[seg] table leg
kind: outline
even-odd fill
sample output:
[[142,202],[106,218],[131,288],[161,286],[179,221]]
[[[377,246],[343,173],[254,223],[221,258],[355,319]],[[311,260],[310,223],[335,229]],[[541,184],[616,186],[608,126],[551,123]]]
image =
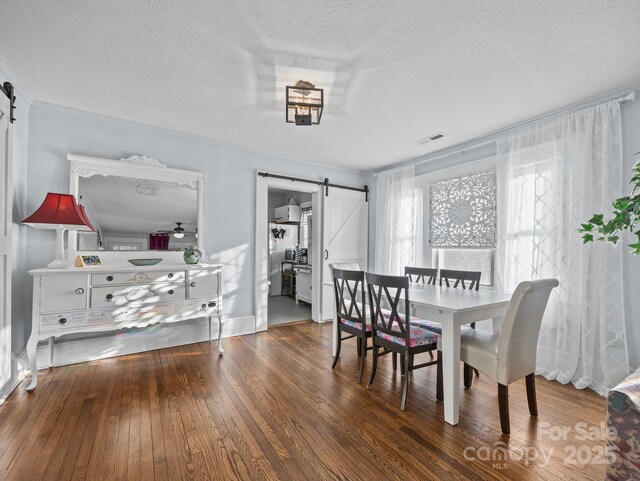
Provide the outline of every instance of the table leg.
[[37,370],[37,361],[36,356],[37,352],[38,336],[37,332],[31,334],[27,343],[27,353],[31,375],[31,381],[29,385],[26,389],[29,393],[35,390],[37,383],[37,379],[38,375]]
[[[452,319],[442,323],[442,336],[441,340],[442,354],[443,379],[444,397],[444,416],[447,423],[454,425],[459,422],[459,394],[460,372],[459,366],[460,356],[460,326]],[[450,313],[442,313],[448,316],[454,316]]]
[[492,319],[493,323],[493,334],[497,334],[500,332],[502,325],[502,316],[498,317],[495,317]]

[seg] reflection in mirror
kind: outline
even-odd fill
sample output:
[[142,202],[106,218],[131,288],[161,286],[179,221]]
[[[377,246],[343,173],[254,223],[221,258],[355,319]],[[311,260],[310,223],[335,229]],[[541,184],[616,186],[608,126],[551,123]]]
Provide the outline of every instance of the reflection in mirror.
[[95,175],[90,177],[79,177],[79,199],[96,231],[86,233],[78,233],[78,251],[108,250],[115,251],[178,250],[197,243],[198,191],[183,184],[125,177]]

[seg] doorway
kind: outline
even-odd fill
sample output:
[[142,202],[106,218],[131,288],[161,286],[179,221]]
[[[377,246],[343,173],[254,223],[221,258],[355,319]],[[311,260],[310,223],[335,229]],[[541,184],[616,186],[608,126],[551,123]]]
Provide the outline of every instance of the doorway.
[[[320,229],[314,227],[314,219],[321,219],[321,185],[275,178],[258,176],[256,195],[256,331],[264,331],[270,326],[310,319],[320,323],[320,277],[321,267],[320,249],[314,247],[321,245]],[[298,207],[293,209],[285,209],[290,205]],[[289,210],[293,213],[281,214]],[[280,210],[276,216],[276,209]]]
[[313,263],[312,259],[313,247],[312,233],[313,219],[312,193],[277,187],[268,187],[268,209],[267,213],[268,225],[268,248],[269,292],[267,311],[268,327],[311,319],[312,293],[313,285],[312,281]]

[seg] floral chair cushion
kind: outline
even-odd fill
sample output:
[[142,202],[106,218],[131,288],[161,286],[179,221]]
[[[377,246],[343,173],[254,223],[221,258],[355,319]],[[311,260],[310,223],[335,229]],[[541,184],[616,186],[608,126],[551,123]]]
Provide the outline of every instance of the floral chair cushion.
[[412,315],[410,319],[410,325],[414,326],[429,330],[435,333],[440,334],[442,333],[442,327],[440,323],[435,322],[422,319],[418,318]]
[[[362,324],[358,322],[351,320],[341,318],[340,321],[343,324],[359,330],[362,329]],[[371,325],[370,321],[366,320],[366,325],[365,327],[366,331],[371,331]]]
[[[422,319],[415,316],[410,316],[410,325],[429,330],[438,334],[442,334],[442,329],[441,324],[434,322]],[[388,319],[390,315],[390,311],[382,309],[383,316]],[[404,316],[401,315],[401,318],[404,319]]]
[[[409,347],[415,347],[430,344],[436,344],[439,337],[439,335],[427,329],[423,329],[415,326],[410,326],[410,338]],[[384,339],[398,344],[404,346],[405,344],[405,339],[401,337],[397,337],[380,331],[376,331],[376,335]]]

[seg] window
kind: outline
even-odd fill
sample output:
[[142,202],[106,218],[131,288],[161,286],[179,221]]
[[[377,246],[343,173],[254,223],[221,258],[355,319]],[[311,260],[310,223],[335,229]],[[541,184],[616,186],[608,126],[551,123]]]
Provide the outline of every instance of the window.
[[475,174],[462,176],[430,184],[429,209],[429,243],[432,250],[432,265],[441,269],[476,271],[482,272],[481,285],[494,286],[494,251],[496,243],[496,174],[494,170]]
[[312,207],[301,208],[300,229],[300,244],[301,248],[309,248],[309,243],[310,232],[309,230],[312,217]]

